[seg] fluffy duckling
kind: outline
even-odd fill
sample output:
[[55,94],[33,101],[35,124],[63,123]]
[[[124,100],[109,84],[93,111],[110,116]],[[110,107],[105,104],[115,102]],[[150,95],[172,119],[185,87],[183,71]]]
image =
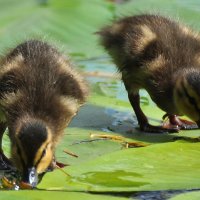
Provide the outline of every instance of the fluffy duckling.
[[[200,127],[200,35],[189,28],[168,18],[156,15],[146,15],[142,15],[127,17],[121,19],[108,26],[101,29],[98,33],[100,35],[101,43],[112,57],[118,69],[122,74],[122,79],[127,90],[129,99],[137,118],[141,130],[147,132],[163,133],[166,132],[176,132],[180,129],[190,129]],[[156,126],[150,125],[147,118],[140,107],[139,89],[145,89],[159,108],[166,112],[164,119],[167,115],[170,123],[162,126]],[[191,122],[178,118],[177,115],[186,115],[197,123]]]
[[[30,40],[19,45],[9,53],[1,60],[0,77],[0,108],[1,114],[0,133],[1,139],[7,126],[11,143],[11,159],[13,164],[21,173],[22,177],[22,181],[35,187],[37,183],[37,176],[45,173],[50,168],[52,168],[54,161],[54,154],[57,143],[62,136],[65,128],[76,114],[79,108],[85,101],[88,92],[87,87],[83,79],[72,67],[68,59],[56,50],[57,49],[42,41]],[[3,155],[2,146],[0,146],[1,152],[1,160],[4,164],[8,164],[8,159]]]

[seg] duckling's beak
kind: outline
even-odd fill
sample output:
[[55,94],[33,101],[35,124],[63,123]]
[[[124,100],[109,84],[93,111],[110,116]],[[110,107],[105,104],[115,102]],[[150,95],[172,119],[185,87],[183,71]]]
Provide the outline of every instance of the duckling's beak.
[[23,182],[29,185],[33,188],[36,187],[37,183],[38,185],[38,175],[36,171],[35,167],[31,167],[33,168],[28,168],[24,173],[22,178],[22,182]]

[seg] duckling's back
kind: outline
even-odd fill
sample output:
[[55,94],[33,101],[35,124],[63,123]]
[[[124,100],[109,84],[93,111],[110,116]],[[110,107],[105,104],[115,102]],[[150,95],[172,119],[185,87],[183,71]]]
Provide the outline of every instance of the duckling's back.
[[137,16],[127,17],[115,22],[110,26],[103,28],[99,33],[101,37],[101,41],[102,45],[106,48],[113,57],[116,63],[120,70],[123,70],[124,66],[131,68],[147,64],[154,59],[161,55],[172,64],[183,64],[183,62],[188,62],[187,58],[193,56],[200,48],[199,42],[200,38],[198,35],[188,28],[174,21],[164,17],[155,15],[139,15]]
[[53,131],[55,133],[61,132],[78,110],[78,109],[85,101],[88,92],[87,87],[83,79],[72,67],[67,57],[66,57],[61,54],[53,47],[43,41],[31,40],[21,44],[11,51],[6,57],[2,59],[0,71],[0,102],[1,108],[6,116],[7,123],[10,129],[16,128],[20,120],[25,121],[31,118],[44,121]]
[[170,112],[175,109],[173,105],[169,105],[165,102],[173,102],[173,88],[179,72],[192,67],[200,68],[200,61],[199,57],[200,47],[200,36],[185,26],[165,17],[154,15],[137,15],[139,16],[125,17],[115,22],[110,26],[105,27],[99,32],[102,44],[112,57],[119,70],[122,72],[122,78],[127,89],[132,88],[136,92],[141,88],[146,89],[152,98],[163,110],[167,110]]

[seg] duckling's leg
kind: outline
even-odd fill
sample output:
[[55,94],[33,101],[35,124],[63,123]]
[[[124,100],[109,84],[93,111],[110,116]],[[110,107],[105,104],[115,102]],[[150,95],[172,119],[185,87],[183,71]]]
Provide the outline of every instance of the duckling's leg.
[[0,170],[7,170],[12,168],[12,165],[10,160],[5,156],[3,152],[2,145],[3,135],[5,131],[7,126],[6,123],[0,122]]
[[194,122],[183,119],[180,119],[177,115],[173,115],[165,114],[163,117],[163,121],[166,117],[169,118],[169,121],[164,122],[163,126],[166,128],[169,128],[173,126],[177,126],[180,129],[184,130],[188,130],[197,129],[198,127],[196,123]]
[[150,125],[147,118],[141,109],[140,104],[140,98],[139,93],[135,93],[135,94],[128,92],[128,94],[129,100],[135,112],[138,122],[140,126],[140,129],[145,132],[160,133],[169,133],[178,132],[179,130],[176,126],[172,127],[172,125],[170,128],[166,128],[161,126],[156,126]]

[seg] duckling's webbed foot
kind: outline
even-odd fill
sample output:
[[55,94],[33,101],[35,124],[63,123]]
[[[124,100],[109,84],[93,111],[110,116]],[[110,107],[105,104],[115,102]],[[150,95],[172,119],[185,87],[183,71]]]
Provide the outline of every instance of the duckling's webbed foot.
[[154,126],[149,124],[147,118],[143,112],[140,106],[140,98],[138,93],[134,94],[130,93],[128,93],[128,96],[131,104],[134,110],[140,126],[140,129],[145,132],[154,133],[174,133],[179,131],[179,128],[176,126],[167,127],[159,126]]
[[174,126],[167,128],[166,128],[162,126],[154,126],[149,124],[145,124],[144,126],[144,124],[140,124],[140,129],[145,132],[154,133],[174,133],[179,132],[179,130],[176,126],[172,127]]
[[167,118],[167,119],[168,120],[164,121],[163,126],[165,128],[170,128],[175,126],[180,129],[183,130],[188,130],[197,129],[198,127],[196,123],[191,121],[179,118],[177,115],[172,115],[166,114],[163,116],[163,120]]

